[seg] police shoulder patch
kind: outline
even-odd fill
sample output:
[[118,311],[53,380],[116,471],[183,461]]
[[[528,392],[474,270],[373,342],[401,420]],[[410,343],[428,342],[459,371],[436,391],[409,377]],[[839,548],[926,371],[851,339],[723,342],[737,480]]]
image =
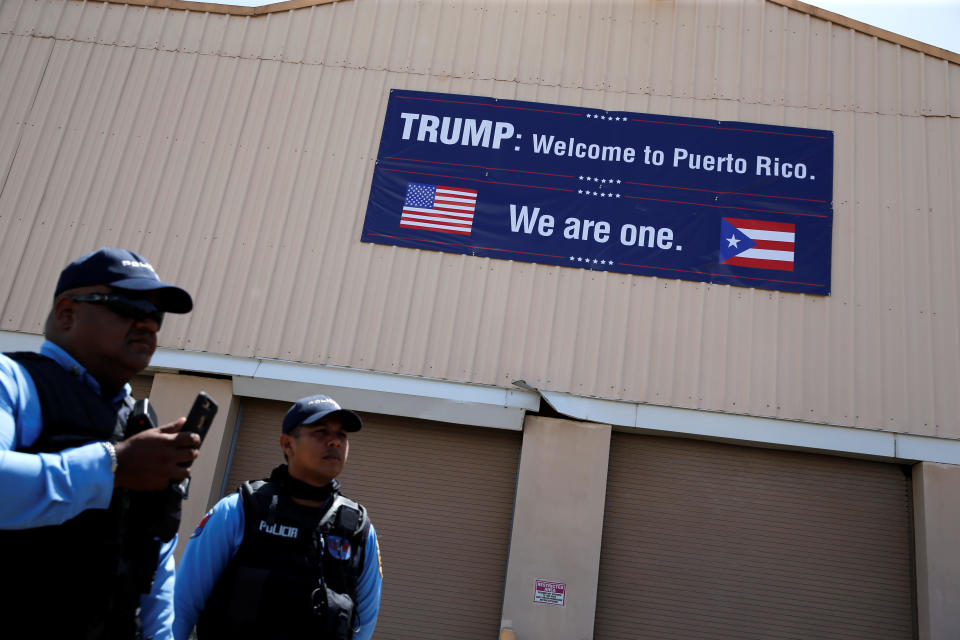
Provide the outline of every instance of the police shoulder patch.
[[329,535],[327,538],[326,545],[328,550],[334,558],[341,560],[349,560],[351,556],[351,544],[348,540],[336,535]]
[[204,516],[199,523],[192,534],[191,538],[199,536],[203,529],[206,523],[209,519],[213,513],[212,507]]

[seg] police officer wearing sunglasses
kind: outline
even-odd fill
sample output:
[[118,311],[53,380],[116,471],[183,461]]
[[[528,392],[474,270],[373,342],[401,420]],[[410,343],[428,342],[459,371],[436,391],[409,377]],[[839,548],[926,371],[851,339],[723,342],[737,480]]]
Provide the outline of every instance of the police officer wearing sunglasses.
[[119,249],[101,249],[76,259],[61,272],[45,328],[46,339],[38,353],[24,352],[0,355],[0,548],[4,552],[1,606],[7,627],[27,629],[31,637],[108,639],[171,638],[175,538],[165,542],[154,533],[153,520],[163,515],[142,505],[189,474],[189,465],[197,456],[198,437],[180,432],[184,419],[132,435],[125,432],[132,403],[129,381],[149,364],[165,312],[188,313],[194,305],[187,291],[161,281],[150,264],[139,254]]

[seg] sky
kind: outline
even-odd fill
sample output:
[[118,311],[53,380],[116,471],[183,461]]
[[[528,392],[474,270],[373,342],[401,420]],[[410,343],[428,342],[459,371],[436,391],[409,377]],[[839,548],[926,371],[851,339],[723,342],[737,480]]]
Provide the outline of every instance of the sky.
[[917,40],[955,52],[960,54],[960,0],[801,0],[807,3]]
[[[960,53],[960,0],[802,0],[802,1],[905,36],[955,52]],[[245,6],[259,6],[278,0],[203,0],[211,3]]]

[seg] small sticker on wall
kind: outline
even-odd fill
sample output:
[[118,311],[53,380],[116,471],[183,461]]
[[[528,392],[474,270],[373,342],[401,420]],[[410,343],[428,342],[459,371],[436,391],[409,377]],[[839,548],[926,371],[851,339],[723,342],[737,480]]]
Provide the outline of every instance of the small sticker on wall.
[[534,602],[562,606],[565,604],[565,598],[566,584],[541,580],[536,580]]

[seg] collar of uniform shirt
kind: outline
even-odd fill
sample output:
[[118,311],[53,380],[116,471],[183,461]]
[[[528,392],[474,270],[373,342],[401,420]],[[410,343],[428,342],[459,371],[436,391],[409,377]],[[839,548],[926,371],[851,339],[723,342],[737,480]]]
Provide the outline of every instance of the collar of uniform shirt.
[[[71,355],[58,345],[49,341],[44,341],[40,350],[41,354],[54,360],[67,371],[76,371],[76,377],[99,395],[101,391],[99,382],[77,361]],[[121,390],[111,401],[115,405],[120,405],[132,392],[132,387],[126,382]]]

